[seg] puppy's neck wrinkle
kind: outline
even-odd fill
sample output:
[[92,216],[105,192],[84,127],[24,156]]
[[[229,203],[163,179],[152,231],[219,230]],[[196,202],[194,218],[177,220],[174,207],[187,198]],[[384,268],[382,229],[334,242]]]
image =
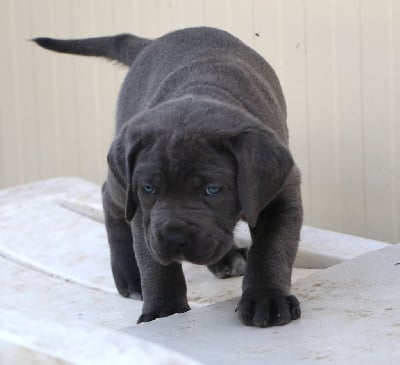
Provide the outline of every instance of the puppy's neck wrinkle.
[[[220,55],[218,56],[201,57],[194,59],[190,59],[182,66],[174,66],[169,72],[159,76],[156,85],[149,92],[150,97],[147,106],[151,107],[169,100],[190,95],[204,95],[204,88],[208,89],[206,95],[212,98],[214,96],[219,100],[226,101],[232,101],[236,104],[240,101],[234,94],[233,89],[237,89],[239,83],[251,83],[250,77],[231,59]],[[244,104],[240,102],[240,105]]]
[[246,106],[233,94],[227,90],[219,87],[215,85],[204,83],[201,84],[191,85],[183,90],[181,94],[196,97],[208,98],[208,99],[220,101],[225,103],[227,102],[234,105],[247,110]]

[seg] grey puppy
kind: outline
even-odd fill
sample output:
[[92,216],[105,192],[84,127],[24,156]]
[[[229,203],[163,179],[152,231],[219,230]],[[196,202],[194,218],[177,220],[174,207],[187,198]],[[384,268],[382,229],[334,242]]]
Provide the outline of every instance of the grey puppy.
[[[272,68],[263,58],[232,35],[217,29],[202,27],[175,31],[152,41],[129,34],[78,40],[34,39],[40,46],[59,52],[104,57],[120,62],[130,68],[121,89],[118,103],[116,135],[108,154],[108,175],[102,189],[106,225],[111,254],[112,269],[116,286],[121,295],[144,299],[143,309],[138,323],[189,310],[186,293],[186,285],[181,264],[182,260],[207,266],[218,276],[223,277],[244,274],[242,296],[237,307],[240,320],[245,324],[262,327],[285,324],[300,317],[300,304],[296,297],[290,294],[291,272],[297,249],[303,214],[300,190],[300,175],[289,151],[285,101],[278,79]],[[233,244],[233,229],[241,218],[249,224],[252,240],[244,265],[243,254]]]

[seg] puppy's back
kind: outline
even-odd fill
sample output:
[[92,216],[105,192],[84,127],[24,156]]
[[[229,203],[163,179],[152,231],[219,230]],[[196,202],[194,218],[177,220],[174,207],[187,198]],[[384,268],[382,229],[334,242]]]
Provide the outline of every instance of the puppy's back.
[[207,27],[196,27],[174,31],[156,39],[138,55],[129,71],[121,89],[117,119],[117,130],[134,115],[158,104],[188,94],[196,93],[196,86],[209,86],[222,90],[239,101],[252,114],[261,120],[276,125],[272,128],[286,140],[286,105],[280,83],[273,69],[263,57],[228,32],[219,29]]

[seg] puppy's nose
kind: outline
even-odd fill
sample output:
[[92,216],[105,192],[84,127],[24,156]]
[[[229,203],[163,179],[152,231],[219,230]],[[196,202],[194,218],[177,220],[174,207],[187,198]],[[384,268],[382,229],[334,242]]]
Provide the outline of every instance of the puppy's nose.
[[164,231],[163,236],[165,243],[168,245],[172,248],[179,248],[181,249],[185,247],[189,244],[190,240],[190,236],[189,232],[181,227],[168,226]]

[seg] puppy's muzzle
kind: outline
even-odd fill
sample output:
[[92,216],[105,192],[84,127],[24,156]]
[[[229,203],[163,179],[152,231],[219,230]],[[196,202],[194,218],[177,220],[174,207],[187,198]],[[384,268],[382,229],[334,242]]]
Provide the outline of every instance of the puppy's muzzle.
[[183,250],[190,245],[191,241],[191,234],[189,230],[186,226],[172,223],[166,223],[160,233],[160,237],[161,241],[165,244],[167,250],[172,253],[178,253]]
[[169,217],[165,220],[165,214],[162,222],[158,223],[156,218],[153,222],[152,233],[148,242],[150,251],[156,261],[163,265],[167,265],[173,262],[177,262],[188,261],[196,264],[207,265],[220,258],[220,256],[228,250],[231,244],[231,237],[226,236],[210,222],[206,222],[200,225],[191,220],[189,221],[181,216],[177,217]]

